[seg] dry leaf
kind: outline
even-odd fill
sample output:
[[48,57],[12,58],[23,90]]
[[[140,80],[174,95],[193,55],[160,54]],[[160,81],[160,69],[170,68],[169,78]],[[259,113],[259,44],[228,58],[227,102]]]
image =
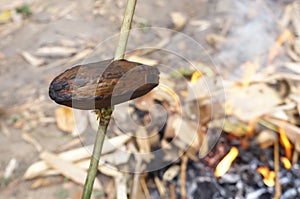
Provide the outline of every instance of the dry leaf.
[[259,146],[264,149],[269,147],[273,145],[276,140],[278,139],[277,134],[272,131],[268,130],[264,130],[260,132],[256,137],[255,142],[261,145]]
[[126,147],[124,146],[122,147],[120,147],[119,150],[116,151],[112,153],[102,156],[101,157],[101,161],[106,162],[113,165],[119,165],[124,164],[128,162],[131,155],[131,153],[126,152]]
[[232,114],[236,116],[243,121],[251,121],[263,115],[272,111],[274,107],[281,103],[281,100],[278,95],[277,92],[265,84],[253,84],[246,88],[241,87],[233,92],[229,92],[227,98],[227,102],[231,108]]
[[72,109],[64,106],[61,106],[55,110],[55,116],[57,125],[59,129],[65,132],[72,133],[75,127],[75,120],[74,116],[73,111]]
[[[67,161],[71,162],[75,162],[83,159],[88,158],[91,156],[91,152],[93,148],[93,145],[88,145],[90,146],[87,146],[71,150],[58,154],[59,157]],[[131,138],[131,136],[125,135],[121,135],[110,139],[106,139],[104,142],[102,152],[101,154],[105,154],[113,151],[124,144],[126,142]],[[40,162],[33,163],[27,170],[24,175],[25,180],[26,179],[31,179],[44,174],[50,168],[42,161],[38,161]]]
[[[106,163],[102,163],[103,161],[101,155],[101,159],[98,168],[99,172],[107,176],[114,177],[121,176],[122,174],[123,173],[119,172],[118,168],[115,167],[111,165],[107,165]],[[90,160],[88,159],[86,159],[75,163],[75,165],[79,168],[83,169],[87,171],[89,167],[90,163]],[[47,175],[52,175],[57,174],[57,171],[53,170],[48,170]]]
[[22,133],[22,138],[27,142],[31,144],[35,147],[38,152],[42,151],[42,147],[40,143],[34,138],[29,134],[27,133]]
[[120,176],[118,176],[114,178],[115,180],[115,184],[117,195],[116,199],[127,199],[127,184],[126,177],[122,175]]
[[123,175],[122,172],[119,171],[118,168],[114,167],[111,165],[108,166],[104,165],[100,165],[98,168],[99,171],[103,174],[108,176],[115,177],[121,176]]
[[240,137],[245,136],[249,130],[249,126],[239,121],[233,121],[229,118],[225,120],[224,119],[223,130],[226,132],[234,135]]
[[27,52],[22,52],[22,55],[25,60],[30,64],[33,66],[40,66],[44,64],[45,62],[46,61],[40,58],[38,58],[34,56]]
[[154,179],[157,189],[160,195],[160,198],[165,198],[166,193],[166,189],[162,181],[156,176],[155,175]]
[[207,20],[193,20],[188,23],[192,26],[197,26],[197,30],[200,31],[206,30],[207,29],[211,26],[211,22]]
[[185,26],[187,21],[187,17],[180,12],[172,12],[170,15],[172,19],[172,21],[174,25],[174,30],[178,31],[179,30],[180,30]]
[[[84,185],[85,179],[87,174],[86,171],[83,170],[77,167],[73,164],[63,159],[58,156],[48,152],[43,152],[41,155],[41,157],[50,167],[55,169],[59,171],[62,175],[69,178],[76,183],[83,185]],[[94,184],[94,188],[97,189],[102,189],[102,187],[99,180],[97,179],[95,179]]]
[[[121,174],[116,167],[114,167],[111,165],[105,165],[106,163],[103,164],[99,163],[98,170],[103,174],[111,177],[115,177],[121,175]],[[78,162],[73,163],[74,165],[79,168],[86,171],[88,170],[90,163],[90,159],[83,159],[85,160],[81,160]],[[54,169],[48,168],[48,170],[46,170],[39,176],[46,176],[59,175],[60,173],[59,171]]]
[[99,124],[98,119],[97,121],[97,116],[94,111],[89,111],[88,114],[89,123],[91,126],[93,130],[97,131]]
[[69,150],[77,146],[82,145],[82,144],[85,140],[85,138],[77,139],[79,138],[75,138],[71,140],[66,143],[61,145],[56,148],[55,152],[61,152]]
[[201,141],[201,146],[199,150],[199,155],[198,153],[199,158],[204,158],[208,153],[210,149],[210,146],[209,145],[207,136],[204,136],[202,140]]
[[166,139],[170,138],[174,138],[175,136],[175,130],[173,126],[174,120],[176,119],[176,115],[175,114],[171,114],[168,118],[165,130],[164,137]]
[[60,43],[61,46],[68,47],[75,47],[79,45],[79,44],[78,40],[65,39],[61,39],[59,43]]
[[16,159],[14,158],[12,158],[6,167],[4,173],[3,178],[6,179],[10,178],[16,168],[17,168],[18,164]]
[[150,138],[148,138],[148,134],[146,130],[143,126],[139,126],[136,132],[136,140],[139,150],[139,152],[144,154],[146,154],[142,156],[143,160],[144,160],[149,163],[154,157],[152,153],[150,153],[151,151]]
[[280,120],[289,121],[289,119],[292,119],[290,115],[288,115],[285,111],[282,110],[276,111],[268,115],[272,118],[278,119]]
[[300,63],[288,62],[286,63],[285,63],[282,65],[294,72],[300,74]]
[[272,75],[271,73],[269,76],[266,77],[265,75],[265,79],[262,80],[262,82],[272,82],[273,80],[288,79],[290,81],[300,81],[300,75],[298,74],[293,74],[285,72],[280,72],[274,73],[274,71]]
[[163,175],[163,180],[165,181],[169,181],[173,180],[176,176],[178,176],[180,170],[180,166],[176,165],[174,165],[169,168],[167,170]]
[[151,152],[151,148],[148,137],[148,134],[146,130],[143,126],[139,126],[136,132],[136,141],[138,145],[139,151],[143,153],[147,153]]
[[139,174],[134,174],[131,187],[130,194],[130,198],[144,198],[143,195],[142,191],[142,187],[140,183],[140,178],[141,178]]
[[151,59],[143,57],[138,57],[140,56],[131,55],[133,56],[130,56],[126,59],[129,61],[141,63],[146,64],[144,65],[154,66],[158,64],[158,60]]
[[30,189],[35,189],[45,186],[51,185],[53,183],[52,180],[43,178],[40,178],[36,180],[30,185]]
[[[80,135],[87,129],[89,120],[88,116],[89,112],[84,110],[72,109],[69,110],[73,111],[74,115],[70,117],[76,118],[75,119],[76,123],[74,128],[73,126],[72,135],[74,136],[78,136]],[[97,123],[96,117],[95,120]],[[72,127],[70,126],[69,126],[70,128]]]
[[178,114],[175,119],[173,121],[172,126],[175,131],[175,135],[181,140],[189,147],[191,147],[197,150],[198,148],[199,150],[199,144],[200,146],[198,134],[199,124],[190,121],[186,121],[182,119]]
[[46,57],[71,57],[69,56],[76,54],[78,50],[76,48],[64,47],[56,46],[52,46],[50,47],[43,47],[39,48],[36,52],[36,55]]
[[142,176],[140,178],[140,184],[144,193],[146,199],[151,199],[151,197],[148,187],[146,183],[146,175]]

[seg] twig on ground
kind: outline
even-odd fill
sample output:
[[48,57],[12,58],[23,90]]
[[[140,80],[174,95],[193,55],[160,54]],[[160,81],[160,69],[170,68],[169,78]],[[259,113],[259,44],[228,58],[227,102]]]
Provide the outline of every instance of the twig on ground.
[[279,173],[279,166],[280,168],[279,161],[279,147],[278,138],[276,142],[275,140],[274,147],[274,163],[275,179],[275,190],[274,199],[279,199],[281,195],[281,189]]
[[180,181],[180,186],[181,198],[187,198],[186,187],[186,171],[187,167],[188,157],[185,153],[184,155],[183,153],[181,166]]

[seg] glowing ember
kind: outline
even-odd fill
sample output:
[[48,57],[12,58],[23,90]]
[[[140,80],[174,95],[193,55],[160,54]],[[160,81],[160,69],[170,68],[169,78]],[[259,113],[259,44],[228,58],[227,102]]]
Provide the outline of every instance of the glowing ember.
[[281,145],[283,146],[285,150],[285,154],[287,158],[288,159],[290,160],[291,159],[292,151],[292,146],[285,133],[283,129],[284,128],[279,128],[280,140]]
[[258,169],[257,167],[257,171],[265,178],[263,180],[265,185],[269,187],[273,187],[275,184],[275,173],[274,171],[270,171],[267,167],[259,167]]
[[291,163],[288,158],[284,157],[281,157],[281,161],[286,169],[290,169],[291,167]]
[[238,156],[238,152],[239,153],[237,148],[236,147],[232,147],[228,154],[223,158],[217,166],[215,172],[215,176],[218,178],[224,175],[229,169],[232,163],[236,158]]
[[191,83],[195,83],[202,75],[200,72],[196,71],[192,74],[191,81],[190,79]]

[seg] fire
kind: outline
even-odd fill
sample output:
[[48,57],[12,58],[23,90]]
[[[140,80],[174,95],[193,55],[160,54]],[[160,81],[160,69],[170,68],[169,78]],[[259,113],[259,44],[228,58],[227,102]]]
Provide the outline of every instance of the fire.
[[280,140],[281,145],[283,146],[285,150],[285,154],[287,158],[288,159],[290,160],[291,159],[292,151],[292,146],[283,129],[284,128],[279,128]]
[[274,171],[270,171],[267,167],[259,167],[258,169],[257,167],[257,171],[265,178],[263,180],[265,185],[269,187],[273,187],[275,184],[275,173]]
[[229,169],[232,163],[236,158],[238,156],[238,152],[239,153],[237,148],[236,147],[232,147],[228,154],[223,158],[217,166],[215,172],[215,176],[218,178],[224,175]]
[[191,81],[190,79],[191,83],[195,83],[201,76],[202,78],[202,74],[198,71],[196,71],[192,74]]
[[281,157],[281,161],[286,169],[290,169],[291,167],[291,163],[288,158],[284,157]]

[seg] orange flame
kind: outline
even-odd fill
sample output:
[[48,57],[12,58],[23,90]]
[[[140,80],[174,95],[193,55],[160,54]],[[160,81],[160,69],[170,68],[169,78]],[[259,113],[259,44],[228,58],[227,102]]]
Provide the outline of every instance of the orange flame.
[[292,146],[290,142],[285,133],[283,128],[279,128],[280,140],[281,145],[283,146],[285,150],[285,154],[288,160],[289,159],[290,161],[292,154]]
[[291,163],[289,159],[285,157],[281,157],[281,161],[286,169],[290,169],[291,167]]
[[199,71],[195,71],[192,75],[191,80],[190,79],[191,83],[195,83],[198,79],[202,77],[202,75]]
[[223,158],[217,166],[215,172],[215,176],[218,178],[224,175],[229,169],[232,163],[236,158],[238,156],[238,152],[239,153],[237,148],[236,147],[232,147],[228,154]]
[[275,186],[275,173],[274,171],[270,171],[267,167],[261,167],[257,168],[257,171],[262,174],[262,175],[264,178],[263,180],[265,185],[271,187]]

